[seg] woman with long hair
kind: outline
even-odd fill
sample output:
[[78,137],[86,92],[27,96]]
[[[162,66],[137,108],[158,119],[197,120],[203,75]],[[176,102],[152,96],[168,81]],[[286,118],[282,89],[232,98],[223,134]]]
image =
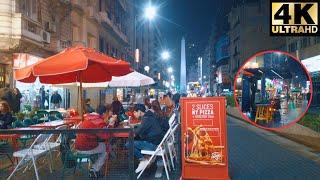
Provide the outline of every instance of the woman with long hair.
[[144,99],[144,104],[147,110],[152,108],[151,107],[150,99],[151,98],[147,97],[145,98]]
[[163,134],[164,136],[166,132],[169,128],[169,125],[168,120],[166,115],[161,109],[161,108],[160,104],[158,100],[153,100],[151,104],[151,108],[154,112],[160,124]]
[[13,120],[9,104],[5,101],[0,101],[0,129],[8,129],[8,125],[9,127],[10,125],[13,121]]

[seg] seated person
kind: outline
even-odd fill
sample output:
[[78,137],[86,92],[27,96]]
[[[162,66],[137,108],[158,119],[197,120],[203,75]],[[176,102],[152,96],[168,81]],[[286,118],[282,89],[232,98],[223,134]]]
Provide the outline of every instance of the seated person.
[[97,113],[100,115],[103,115],[106,111],[106,106],[104,105],[99,105],[97,109]]
[[163,136],[164,136],[169,128],[169,124],[168,119],[165,114],[161,109],[160,104],[158,100],[154,100],[151,104],[151,108],[154,112],[161,127]]
[[[98,177],[100,169],[104,164],[107,156],[106,151],[106,146],[105,141],[109,138],[108,134],[104,133],[96,133],[98,134],[90,133],[78,133],[76,137],[75,144],[75,148],[79,153],[84,154],[98,154],[98,158],[92,165],[89,171],[90,178],[91,177]],[[105,128],[106,124],[103,120],[103,119],[98,116],[94,117],[96,118],[90,117],[92,118],[85,118],[85,119],[79,126],[79,128],[87,129],[94,128]]]
[[141,150],[155,150],[162,139],[162,130],[158,120],[156,116],[152,110],[150,110],[146,111],[146,109],[144,105],[139,104],[135,106],[134,111],[134,115],[136,118],[140,118],[142,119],[141,124],[136,130],[135,128],[135,137],[139,140],[134,140],[134,156],[140,160],[140,163],[138,167],[135,171],[137,173],[139,172],[147,165],[148,161],[148,157],[144,157],[141,153]]
[[103,117],[105,122],[106,123],[108,128],[112,128],[117,126],[118,122],[117,115],[114,115],[113,112],[112,107],[109,103],[107,106],[106,104],[106,110]]
[[126,115],[130,118],[131,116],[130,122],[131,124],[135,124],[140,123],[140,120],[134,116],[134,104],[131,104],[129,107],[127,113],[126,111]]
[[13,118],[11,113],[10,110],[9,104],[5,101],[0,101],[0,129],[6,129],[10,128],[11,123],[13,122]]
[[94,108],[92,108],[90,103],[91,99],[89,98],[88,97],[85,101],[85,111],[86,113],[90,113],[95,112]]

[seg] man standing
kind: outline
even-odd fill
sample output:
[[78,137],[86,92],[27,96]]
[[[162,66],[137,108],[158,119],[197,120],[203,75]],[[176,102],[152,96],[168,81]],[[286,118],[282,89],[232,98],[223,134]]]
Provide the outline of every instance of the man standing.
[[61,97],[59,93],[58,95],[58,91],[54,91],[54,93],[51,97],[51,102],[53,105],[53,109],[60,108],[60,103],[62,102],[62,98]]
[[45,104],[44,106],[45,102],[45,88],[43,84],[42,86],[39,90],[40,98],[40,107],[41,109],[45,109]]
[[162,139],[162,130],[159,122],[155,114],[151,109],[147,111],[146,112],[145,106],[141,104],[137,104],[134,108],[134,116],[137,118],[142,118],[141,125],[136,129],[135,130],[135,138],[138,140],[134,140],[134,156],[140,160],[140,162],[135,172],[138,173],[147,165],[148,161],[148,157],[144,157],[141,153],[141,150],[155,150]]

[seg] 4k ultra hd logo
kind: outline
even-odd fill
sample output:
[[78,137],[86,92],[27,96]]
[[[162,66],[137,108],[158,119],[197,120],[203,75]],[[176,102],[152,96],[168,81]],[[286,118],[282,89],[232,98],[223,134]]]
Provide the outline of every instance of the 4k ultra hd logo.
[[271,0],[271,25],[270,34],[274,36],[295,36],[320,35],[319,18],[319,1],[317,0],[294,1],[282,0]]

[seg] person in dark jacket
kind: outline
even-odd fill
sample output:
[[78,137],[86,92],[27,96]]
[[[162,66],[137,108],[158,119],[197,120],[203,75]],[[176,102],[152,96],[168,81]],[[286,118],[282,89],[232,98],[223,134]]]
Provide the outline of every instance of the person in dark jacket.
[[58,91],[55,91],[53,95],[51,97],[51,102],[53,105],[53,109],[60,108],[60,103],[62,102],[62,98],[61,97],[59,93],[58,95]]
[[116,96],[113,98],[113,100],[112,105],[111,103],[112,109],[114,114],[119,116],[121,113],[124,113],[124,109],[121,103]]
[[146,111],[146,110],[145,106],[141,104],[137,104],[134,109],[134,116],[135,116],[142,119],[141,124],[136,130],[135,128],[135,137],[139,139],[140,140],[134,140],[134,153],[135,157],[139,159],[140,161],[138,168],[134,171],[137,173],[141,171],[147,164],[149,159],[141,154],[141,150],[155,150],[162,139],[162,130],[158,120],[154,112],[151,110]]
[[20,107],[21,103],[20,98],[21,100],[22,96],[18,88],[14,88],[13,91],[13,105],[12,109],[13,113],[16,113],[20,111]]
[[85,101],[85,111],[86,113],[90,113],[95,112],[94,107],[93,109],[91,105],[90,102],[91,104],[91,99],[89,98],[88,97]]
[[45,109],[45,93],[46,95],[44,84],[39,90],[40,98],[41,102],[40,100],[40,107],[41,109]]
[[10,110],[9,104],[5,101],[0,101],[0,129],[8,129],[10,125],[13,121],[13,118],[11,113]]

